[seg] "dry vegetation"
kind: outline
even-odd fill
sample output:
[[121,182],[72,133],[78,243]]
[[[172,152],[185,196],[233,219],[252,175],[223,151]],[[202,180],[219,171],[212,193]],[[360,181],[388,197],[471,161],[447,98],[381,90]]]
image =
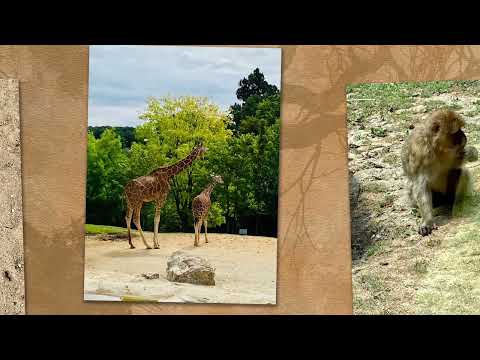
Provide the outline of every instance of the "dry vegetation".
[[418,84],[411,83],[393,84],[364,84],[350,86],[347,91],[349,137],[349,166],[353,177],[351,189],[352,205],[352,237],[354,300],[354,314],[420,314],[443,313],[480,313],[480,243],[475,229],[480,220],[479,205],[480,166],[476,163],[469,163],[475,182],[475,195],[461,208],[455,210],[455,217],[450,220],[440,211],[436,212],[440,228],[431,235],[424,237],[417,234],[419,216],[408,204],[404,192],[405,184],[400,161],[401,148],[411,126],[425,118],[430,111],[443,107],[454,109],[465,117],[467,124],[465,130],[469,144],[477,147],[480,140],[480,81],[444,81]]

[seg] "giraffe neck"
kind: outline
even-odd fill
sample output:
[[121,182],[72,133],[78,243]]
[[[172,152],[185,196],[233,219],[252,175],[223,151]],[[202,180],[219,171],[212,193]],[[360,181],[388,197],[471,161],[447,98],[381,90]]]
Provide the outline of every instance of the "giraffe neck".
[[204,189],[203,193],[207,196],[210,197],[211,194],[214,188],[217,184],[216,182],[212,182]]
[[154,171],[154,173],[158,175],[162,175],[166,174],[171,177],[176,175],[182,171],[186,168],[190,166],[197,157],[199,153],[200,149],[199,148],[195,148],[188,156],[174,164],[168,166],[162,167]]

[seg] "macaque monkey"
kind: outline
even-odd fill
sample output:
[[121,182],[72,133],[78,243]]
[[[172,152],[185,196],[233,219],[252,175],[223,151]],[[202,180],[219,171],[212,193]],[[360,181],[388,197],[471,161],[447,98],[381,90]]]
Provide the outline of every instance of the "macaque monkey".
[[436,110],[421,124],[415,126],[404,144],[402,151],[402,166],[408,182],[407,191],[413,206],[417,206],[423,219],[418,231],[424,237],[438,227],[434,222],[432,211],[434,207],[446,205],[450,213],[456,203],[464,198],[469,192],[471,188],[471,179],[469,171],[463,165],[465,161],[465,147],[467,139],[462,129],[465,123],[462,117],[453,111],[447,110]]

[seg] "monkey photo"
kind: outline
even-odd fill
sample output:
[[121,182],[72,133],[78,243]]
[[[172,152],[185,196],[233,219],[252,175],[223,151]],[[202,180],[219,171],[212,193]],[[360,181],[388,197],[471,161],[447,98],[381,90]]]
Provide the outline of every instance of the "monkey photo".
[[456,203],[463,200],[471,191],[471,175],[464,165],[466,154],[466,148],[467,138],[462,129],[465,123],[462,117],[454,111],[444,109],[435,111],[421,124],[415,127],[408,137],[402,149],[402,166],[408,182],[407,186],[408,196],[413,206],[419,209],[422,219],[418,232],[423,236],[429,235],[436,227],[432,212],[434,207],[447,206],[450,216]]
[[480,266],[480,242],[478,238],[480,223],[480,162],[479,158],[480,134],[480,80],[444,80],[424,82],[367,83],[350,84],[346,88],[347,159],[348,163],[352,269],[353,314],[480,314],[480,282],[478,277]]

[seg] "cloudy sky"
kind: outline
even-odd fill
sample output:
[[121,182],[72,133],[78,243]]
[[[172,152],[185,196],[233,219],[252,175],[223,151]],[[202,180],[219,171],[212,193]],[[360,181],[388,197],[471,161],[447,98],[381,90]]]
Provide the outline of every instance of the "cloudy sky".
[[148,97],[177,96],[189,95],[198,96],[205,96],[225,110],[237,100],[235,94],[239,81],[258,67],[268,82],[280,88],[281,74],[281,50],[277,48],[221,48],[157,46],[90,46],[89,101],[89,126],[107,125],[114,126],[139,126],[138,115],[145,110]]

